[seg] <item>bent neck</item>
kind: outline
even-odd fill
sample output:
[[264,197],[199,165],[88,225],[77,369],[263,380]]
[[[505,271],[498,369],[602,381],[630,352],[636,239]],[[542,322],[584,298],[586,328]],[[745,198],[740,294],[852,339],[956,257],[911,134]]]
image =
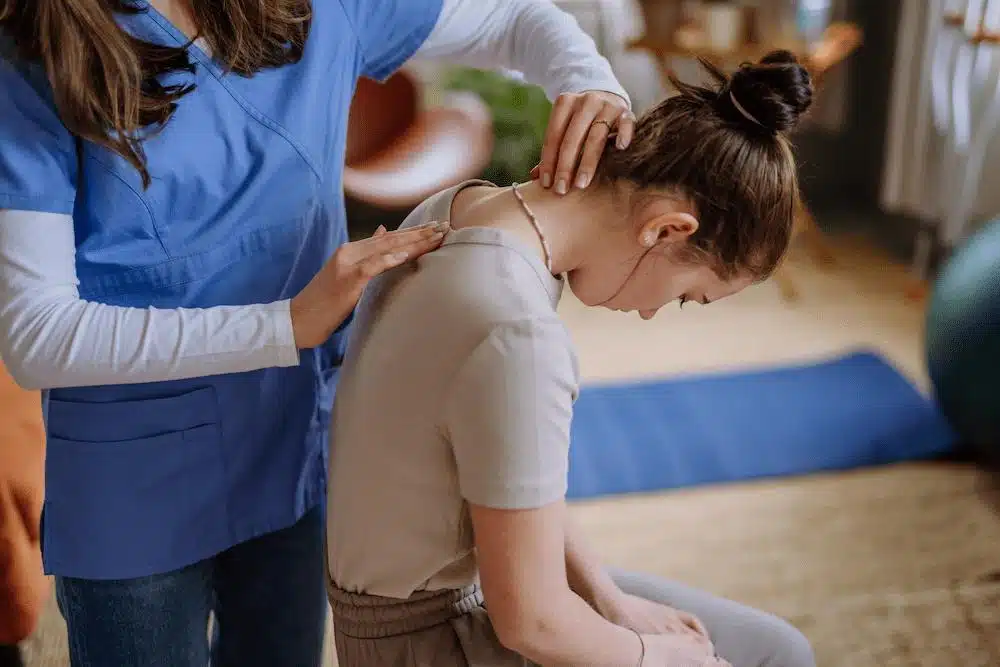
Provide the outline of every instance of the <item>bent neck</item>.
[[[470,188],[458,193],[452,208],[452,227],[457,228],[477,226],[498,228],[517,235],[526,245],[536,251],[541,260],[545,262],[545,251],[539,231],[549,249],[552,274],[560,275],[578,268],[590,254],[606,246],[616,231],[616,219],[622,215],[613,208],[611,193],[598,190],[574,190],[565,195],[558,195],[534,181],[518,185],[518,192],[523,200],[523,206],[514,195],[513,188]],[[538,226],[538,232],[533,225],[525,207],[533,214]]]

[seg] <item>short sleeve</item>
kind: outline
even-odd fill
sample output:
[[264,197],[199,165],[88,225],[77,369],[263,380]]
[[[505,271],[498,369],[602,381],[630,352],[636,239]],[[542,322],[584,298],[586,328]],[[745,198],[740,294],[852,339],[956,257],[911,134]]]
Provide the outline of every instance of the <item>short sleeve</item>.
[[43,96],[38,83],[30,80],[8,60],[0,57],[0,132],[0,209],[13,209],[65,214],[72,214],[75,199],[77,162],[74,138],[62,123],[52,103]]
[[541,507],[564,498],[567,490],[569,445],[573,403],[578,393],[578,376],[575,356],[568,334],[557,317],[541,320],[535,319],[500,325],[474,350],[454,379],[446,400],[445,426],[456,460],[460,493],[470,503],[498,509],[528,509]]
[[362,75],[381,81],[386,79],[415,53],[431,33],[441,12],[443,0],[341,0],[344,10],[356,33],[360,46],[363,63]]

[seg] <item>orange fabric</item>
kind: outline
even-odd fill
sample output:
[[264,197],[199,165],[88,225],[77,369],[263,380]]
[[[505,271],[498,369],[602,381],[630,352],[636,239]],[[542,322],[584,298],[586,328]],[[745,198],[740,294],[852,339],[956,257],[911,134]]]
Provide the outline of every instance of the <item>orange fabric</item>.
[[42,570],[39,533],[39,525],[44,494],[44,430],[38,393],[21,390],[0,365],[0,644],[13,644],[24,639],[34,630],[49,593],[49,583]]

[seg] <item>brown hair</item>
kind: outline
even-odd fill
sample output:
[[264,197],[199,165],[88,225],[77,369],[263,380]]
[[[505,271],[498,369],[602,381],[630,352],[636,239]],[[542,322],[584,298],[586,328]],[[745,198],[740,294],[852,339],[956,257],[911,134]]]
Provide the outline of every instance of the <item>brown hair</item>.
[[795,161],[787,135],[811,104],[813,88],[809,74],[788,51],[774,51],[755,64],[745,64],[729,77],[708,62],[701,61],[715,85],[703,87],[672,80],[679,94],[666,99],[637,121],[633,140],[627,149],[618,150],[609,142],[597,174],[606,183],[627,183],[641,195],[657,190],[692,201],[700,224],[690,241],[695,251],[712,258],[717,272],[725,279],[744,271],[758,279],[766,278],[777,267],[790,241],[792,223],[799,196]]
[[[145,187],[150,183],[142,141],[142,132],[156,131],[170,119],[180,98],[194,89],[194,85],[161,85],[158,78],[173,71],[194,71],[185,47],[164,46],[139,40],[120,28],[114,14],[133,14],[144,11],[136,0],[0,0],[0,30],[14,40],[19,58],[44,67],[61,120],[73,135],[113,150],[140,171]],[[311,23],[311,0],[195,0],[191,5],[198,30],[216,55],[231,71],[247,77],[263,69],[296,62],[301,58]]]

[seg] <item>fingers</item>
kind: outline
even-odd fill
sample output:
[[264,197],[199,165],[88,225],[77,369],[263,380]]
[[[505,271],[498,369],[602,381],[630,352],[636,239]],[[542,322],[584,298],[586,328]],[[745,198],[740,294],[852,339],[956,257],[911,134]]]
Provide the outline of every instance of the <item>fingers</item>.
[[[559,147],[556,167],[554,176],[555,190],[558,194],[566,194],[570,185],[574,181],[584,142],[604,107],[604,101],[596,97],[588,97],[573,115],[566,129]],[[579,183],[574,184],[579,187]]]
[[434,221],[422,225],[396,230],[389,232],[381,224],[371,237],[350,244],[362,247],[367,247],[371,246],[384,248],[393,245],[404,245],[423,238],[427,238],[446,231],[449,227],[447,222]]
[[405,254],[408,261],[416,258],[439,247],[443,241],[446,232],[441,232],[431,237],[423,239],[398,249],[395,254]]
[[436,244],[440,242],[450,227],[447,222],[436,222],[415,227],[389,232],[375,233],[372,237],[346,244],[340,248],[341,259],[345,265],[350,266],[377,255],[384,255],[398,251],[408,251],[413,248],[427,243]]
[[574,113],[577,95],[561,95],[556,100],[551,111],[544,139],[539,170],[543,187],[548,188],[552,186],[561,147],[566,130]]
[[630,145],[634,136],[636,117],[630,110],[623,110],[618,118],[616,129],[617,129],[616,146],[620,149],[624,149]]
[[620,110],[610,105],[606,105],[588,127],[587,133],[574,183],[575,187],[582,189],[587,187],[596,171],[598,163],[602,155],[607,141],[621,114]]
[[634,137],[635,116],[627,107],[627,102],[616,94],[600,91],[588,91],[581,94],[565,94],[557,98],[550,115],[539,165],[531,171],[531,178],[540,178],[543,188],[554,187],[555,193],[564,194],[572,187],[586,188],[592,180],[609,136],[614,133],[616,146],[621,149],[630,145]]
[[384,272],[401,265],[410,259],[410,253],[400,251],[398,252],[376,255],[367,258],[360,262],[356,265],[357,275],[360,280],[365,283]]
[[361,258],[354,266],[357,277],[366,282],[383,272],[401,265],[406,262],[417,258],[438,247],[444,239],[445,231],[439,231],[429,236],[418,237],[410,243],[390,245],[383,251],[371,253]]

